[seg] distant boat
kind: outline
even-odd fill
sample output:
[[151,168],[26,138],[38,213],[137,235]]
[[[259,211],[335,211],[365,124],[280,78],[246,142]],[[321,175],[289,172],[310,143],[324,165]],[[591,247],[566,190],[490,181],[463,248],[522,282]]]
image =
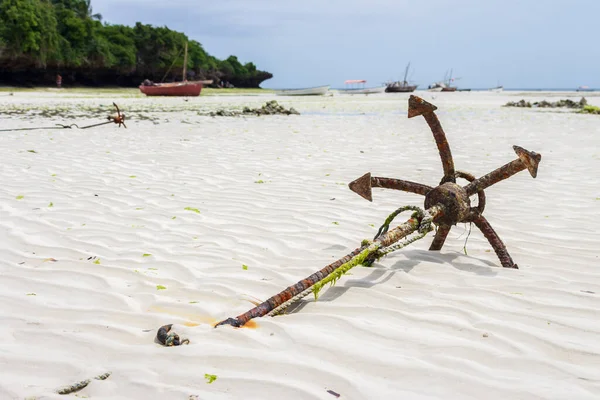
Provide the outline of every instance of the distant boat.
[[431,92],[453,92],[457,91],[457,88],[448,86],[443,82],[437,82],[432,85],[429,86],[427,90]]
[[201,82],[186,82],[165,83],[146,85],[140,85],[139,87],[142,93],[146,94],[148,96],[179,96],[183,97],[188,96],[199,96],[203,86]]
[[407,80],[407,76],[410,65],[410,61],[406,68],[403,82],[398,81],[387,84],[385,91],[389,93],[406,92],[412,92],[416,89],[418,85],[409,85]]
[[450,71],[450,75],[448,77],[448,72],[446,72],[446,75],[443,82],[437,82],[432,85],[428,86],[428,91],[437,92],[453,92],[457,91],[457,87],[455,87],[451,86],[451,83],[456,80],[461,79],[459,78],[452,78],[452,70],[453,72],[452,68]]
[[489,91],[494,92],[502,92],[503,90],[503,86],[501,85],[500,84],[498,80],[497,86],[493,88],[490,88]]
[[587,86],[579,86],[577,90],[577,92],[584,92],[593,91],[593,89],[592,89]]
[[183,75],[184,81],[180,82],[166,83],[154,83],[146,79],[139,87],[140,91],[148,96],[199,96],[203,86],[203,81],[186,81],[188,45],[186,41],[185,48],[185,52],[183,68]]
[[364,84],[368,81],[364,80],[346,80],[344,85],[363,85],[362,87],[356,88],[352,88],[352,87],[338,90],[340,93],[349,94],[369,94],[384,93],[386,89],[386,86],[367,88],[364,87]]
[[296,96],[319,95],[323,95],[327,93],[331,85],[327,85],[325,86],[313,87],[309,88],[293,89],[283,89],[277,90],[274,92],[278,95],[289,96]]

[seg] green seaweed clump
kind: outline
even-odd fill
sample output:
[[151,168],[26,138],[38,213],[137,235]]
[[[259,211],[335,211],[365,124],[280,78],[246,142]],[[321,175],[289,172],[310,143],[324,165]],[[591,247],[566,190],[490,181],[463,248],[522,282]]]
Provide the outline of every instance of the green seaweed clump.
[[596,106],[589,105],[585,105],[579,112],[580,113],[587,114],[591,114],[600,115],[600,107]]

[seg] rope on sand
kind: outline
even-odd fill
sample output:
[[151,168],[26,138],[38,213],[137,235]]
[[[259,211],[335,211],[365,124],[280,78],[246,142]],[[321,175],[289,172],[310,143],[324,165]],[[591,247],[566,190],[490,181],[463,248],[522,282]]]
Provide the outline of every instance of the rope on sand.
[[56,126],[46,127],[15,128],[1,129],[0,128],[0,132],[19,131],[25,131],[45,129],[45,130],[58,129],[71,129],[74,127],[78,129],[86,129],[90,128],[104,125],[112,123],[118,124],[120,128],[122,124],[126,129],[125,120],[125,114],[121,113],[118,106],[113,101],[113,104],[116,109],[117,113],[114,115],[107,117],[108,121],[100,123],[80,127],[76,124],[71,124],[67,125],[61,124],[56,124]]
[[[274,307],[263,315],[274,316],[281,313],[292,304],[313,292],[316,300],[319,292],[326,283],[333,284],[351,269],[358,265],[370,266],[374,261],[384,255],[402,248],[422,238],[433,229],[432,225],[433,215],[416,206],[406,206],[398,209],[388,216],[373,240],[364,240],[354,256],[327,274],[314,281],[309,285],[305,285],[306,289],[295,295],[290,297],[285,301]],[[406,224],[415,221],[416,225],[409,226],[410,232],[418,232],[413,237],[405,238],[403,242],[384,247],[382,239],[387,233],[390,225],[395,218],[404,211],[414,211],[411,218]],[[163,346],[177,346],[190,342],[186,339],[180,339],[178,335],[171,330],[172,325],[164,325],[157,331],[157,339]],[[312,276],[303,281],[310,281]],[[265,304],[256,306],[259,308]],[[404,235],[409,234],[408,230]],[[276,296],[281,296],[283,292]]]
[[358,265],[370,266],[375,260],[385,255],[402,248],[422,238],[433,229],[431,224],[433,216],[426,214],[421,208],[413,206],[405,206],[398,209],[388,216],[376,235],[374,240],[387,232],[392,221],[402,212],[412,210],[421,220],[418,230],[419,234],[411,238],[405,239],[403,243],[398,243],[389,247],[381,248],[381,243],[364,240],[361,245],[368,245],[368,247],[349,261],[335,269],[332,273],[297,295],[277,307],[266,315],[273,316],[281,314],[288,307],[313,292],[316,301],[319,293],[323,286],[329,283],[333,286],[339,279],[351,269]]

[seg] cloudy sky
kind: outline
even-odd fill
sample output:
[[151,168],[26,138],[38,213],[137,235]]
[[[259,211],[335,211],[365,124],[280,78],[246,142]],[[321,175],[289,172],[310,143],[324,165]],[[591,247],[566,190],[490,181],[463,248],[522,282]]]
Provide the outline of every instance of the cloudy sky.
[[219,58],[235,55],[243,62],[253,61],[259,68],[275,74],[273,79],[263,82],[262,88],[304,87],[329,84],[333,87],[343,87],[345,79],[367,79],[367,86],[378,86],[386,80],[402,78],[406,64],[412,62],[409,78],[423,88],[443,78],[446,71],[452,68],[460,88],[488,88],[500,83],[506,88],[575,88],[581,85],[600,88],[600,51],[598,44],[600,0],[271,0],[172,0],[159,2],[150,0],[92,0],[93,11],[102,13],[105,22],[132,25],[137,21],[185,32],[189,37],[200,42],[209,53]]

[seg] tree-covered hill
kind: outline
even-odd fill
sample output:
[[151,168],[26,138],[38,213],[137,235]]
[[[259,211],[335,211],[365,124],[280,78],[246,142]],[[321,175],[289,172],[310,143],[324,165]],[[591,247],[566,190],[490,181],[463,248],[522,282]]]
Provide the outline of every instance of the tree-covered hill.
[[252,62],[241,64],[235,56],[220,60],[208,54],[199,42],[188,39],[184,33],[174,31],[167,28],[136,23],[134,27],[102,23],[102,16],[93,12],[90,0],[0,0],[0,84],[11,85],[53,85],[57,74],[61,75],[65,84],[100,86],[106,85],[137,86],[146,78],[157,82],[182,80],[183,54],[184,45],[188,41],[188,80],[212,79],[216,82],[227,81],[238,87],[257,87],[263,81],[272,77],[270,73],[258,70]]

